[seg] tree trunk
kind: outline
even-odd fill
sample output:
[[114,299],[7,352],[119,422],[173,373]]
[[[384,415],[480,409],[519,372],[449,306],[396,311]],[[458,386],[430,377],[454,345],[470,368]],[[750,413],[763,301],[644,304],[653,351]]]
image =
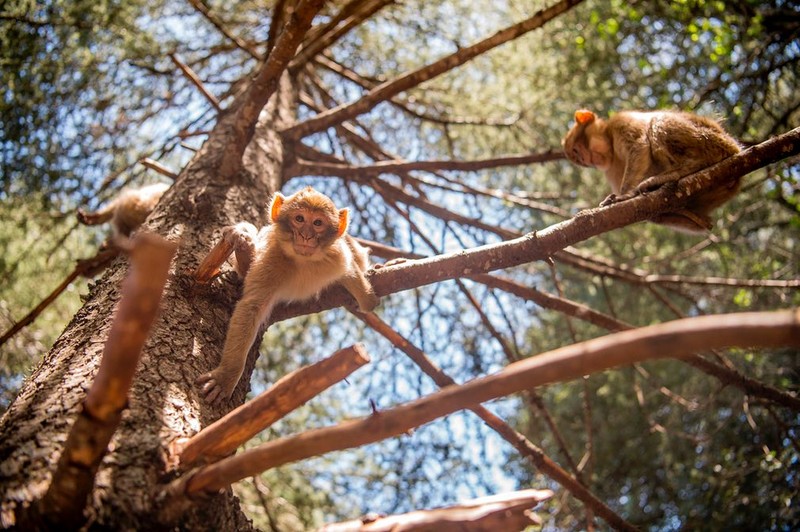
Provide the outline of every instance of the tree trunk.
[[[262,224],[269,195],[281,187],[284,151],[278,131],[292,122],[296,108],[296,92],[287,76],[260,115],[256,133],[245,154],[245,169],[227,181],[219,179],[219,160],[230,143],[230,112],[224,113],[206,143],[180,175],[143,227],[180,243],[165,291],[159,316],[146,343],[123,420],[100,467],[86,513],[90,528],[143,530],[159,526],[154,521],[157,488],[172,475],[168,448],[176,439],[190,436],[244,399],[260,341],[259,335],[231,404],[217,410],[205,406],[194,383],[196,376],[214,367],[219,359],[229,318],[242,285],[231,275],[205,289],[194,288],[189,275],[216,240],[222,227],[241,220]],[[84,305],[30,377],[0,422],[0,484],[2,488],[2,525],[7,528],[46,492],[61,449],[96,371],[128,266],[124,257],[118,259],[92,288]],[[252,528],[229,489],[188,511],[180,527],[193,530],[246,530]]]

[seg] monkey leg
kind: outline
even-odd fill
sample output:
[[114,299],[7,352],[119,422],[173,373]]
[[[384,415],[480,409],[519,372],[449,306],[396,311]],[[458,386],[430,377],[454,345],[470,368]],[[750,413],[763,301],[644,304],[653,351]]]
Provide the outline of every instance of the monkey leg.
[[636,193],[643,193],[652,191],[668,183],[676,181],[682,177],[682,175],[689,175],[685,173],[671,172],[665,173],[649,177],[641,182],[636,188]]
[[198,267],[194,274],[195,281],[203,285],[208,284],[213,278],[219,274],[219,268],[231,255],[235,250],[236,263],[234,267],[241,277],[244,277],[255,257],[257,232],[256,227],[246,221],[233,226],[223,228],[223,237],[211,250]]
[[77,209],[77,218],[80,224],[93,226],[101,224],[110,220],[113,214],[113,209],[105,209],[95,212],[88,212],[81,209]]
[[709,232],[713,227],[713,223],[709,217],[686,209],[682,209],[678,211],[661,214],[651,218],[653,222],[670,227],[679,231],[692,234],[703,233]]

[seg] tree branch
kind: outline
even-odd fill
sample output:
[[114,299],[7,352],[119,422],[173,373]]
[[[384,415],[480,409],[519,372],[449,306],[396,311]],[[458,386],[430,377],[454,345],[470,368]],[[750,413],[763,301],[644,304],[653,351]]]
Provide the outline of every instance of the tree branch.
[[[220,101],[206,88],[202,81],[193,70],[179,59],[176,54],[172,53],[168,55],[172,61],[209,102],[214,107],[217,112],[221,111]],[[199,0],[190,0],[190,2],[196,2]]]
[[94,484],[94,477],[127,405],[129,390],[138,365],[140,354],[157,314],[171,261],[178,246],[154,234],[142,233],[134,237],[130,253],[130,270],[122,289],[122,297],[111,327],[97,374],[83,404],[83,408],[69,434],[48,491],[39,503],[38,510],[45,522],[77,529],[83,520],[83,509]]
[[354,117],[367,111],[376,105],[459,66],[480,55],[500,45],[515,39],[537,28],[580,3],[583,0],[563,0],[552,6],[538,12],[532,17],[498,32],[492,36],[471,46],[464,48],[429,65],[403,75],[380,85],[367,93],[354,103],[342,105],[319,114],[312,118],[283,130],[284,137],[291,140],[297,140],[312,133],[320,131]]
[[331,452],[355,447],[400,435],[450,413],[533,387],[576,379],[585,375],[647,360],[679,357],[703,350],[736,346],[763,347],[800,346],[800,309],[782,311],[743,313],[689,318],[618,333],[565,347],[512,364],[495,374],[477,379],[460,386],[453,385],[416,401],[331,427],[314,429],[295,435],[275,440],[203,468],[193,474],[181,477],[168,486],[166,501],[178,500],[191,494],[213,493],[241,479],[278,466]]
[[354,371],[369,362],[369,358],[363,345],[358,344],[341,350],[315,364],[301,368],[284,376],[259,396],[230,412],[189,439],[180,453],[180,469],[187,469],[199,463],[211,463],[233,453],[239,446],[289,413],[318,395],[334,384],[344,379]]

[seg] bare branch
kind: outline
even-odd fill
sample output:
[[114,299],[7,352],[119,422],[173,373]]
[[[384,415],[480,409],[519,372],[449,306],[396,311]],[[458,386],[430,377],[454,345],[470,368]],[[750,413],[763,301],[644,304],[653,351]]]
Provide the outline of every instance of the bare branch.
[[303,44],[303,48],[292,61],[289,68],[294,71],[300,68],[319,53],[329,48],[336,42],[353,29],[359,26],[366,20],[389,4],[395,3],[397,0],[351,0],[326,24],[309,32],[308,39]]
[[[173,62],[190,81],[193,85],[194,84],[201,93],[211,104],[217,112],[221,111],[220,101],[206,88],[202,81],[193,70],[179,59],[176,54],[172,53],[168,55]],[[188,0],[191,2],[198,2],[198,0]]]
[[232,42],[239,48],[247,53],[253,58],[257,60],[261,59],[260,55],[250,46],[245,41],[229,32],[228,30],[216,16],[211,13],[201,0],[188,0],[189,3],[198,11],[224,36]]
[[154,234],[142,233],[134,238],[130,253],[130,271],[123,285],[121,300],[109,332],[97,374],[83,404],[83,408],[68,437],[48,491],[40,502],[39,510],[46,521],[76,529],[83,519],[83,508],[94,484],[94,477],[127,404],[129,389],[138,365],[140,354],[156,316],[172,258],[178,246]]
[[226,129],[231,133],[231,143],[224,151],[218,164],[222,179],[229,179],[241,169],[243,155],[248,144],[253,136],[260,112],[277,88],[280,78],[309,28],[314,17],[326,0],[302,0],[285,25],[265,63],[243,95],[236,99],[232,107],[236,109],[213,129],[221,128]]
[[388,532],[404,530],[428,530],[470,532],[477,532],[489,530],[522,530],[531,525],[541,525],[541,519],[528,510],[537,504],[554,496],[551,490],[537,490],[529,489],[515,492],[479,498],[448,507],[430,510],[421,510],[399,515],[380,517],[368,521],[361,519],[323,526],[319,532],[358,532],[367,527],[370,532]]
[[148,158],[143,158],[139,162],[144,166],[155,171],[160,174],[172,179],[177,179],[178,175],[163,165],[156,161],[152,159]]
[[431,64],[384,83],[370,91],[355,102],[336,107],[284,130],[283,133],[286,139],[296,140],[335,125],[365,112],[380,103],[389,99],[402,92],[415,87],[446,72],[464,64],[470,60],[500,45],[515,39],[542,26],[547,22],[570,9],[581,2],[581,0],[562,0],[553,6],[538,12],[532,17],[498,32],[492,36],[471,46],[462,49]]
[[275,440],[203,468],[172,483],[168,488],[168,494],[177,499],[190,494],[212,493],[248,476],[285,464],[339,450],[348,449],[406,433],[410,430],[453,412],[533,387],[576,379],[586,375],[646,360],[680,357],[703,350],[736,346],[765,347],[800,346],[800,309],[707,316],[679,320],[582,342],[514,363],[495,374],[473,380],[461,386],[453,385],[421,399],[362,418],[330,427],[313,429],[300,434]]
[[[529,459],[534,466],[557,482],[578,499],[609,523],[619,529],[632,529],[633,527],[601,501],[578,480],[558,465],[537,446],[485,407],[479,405],[468,408],[511,445],[523,456]],[[356,316],[402,351],[427,375],[441,388],[457,385],[455,381],[432,362],[424,352],[393,329],[373,313],[352,312]]]
[[334,353],[329,357],[315,364],[301,368],[284,376],[266,391],[250,401],[230,412],[189,439],[180,453],[180,468],[186,469],[199,463],[211,463],[229,455],[255,435],[344,378],[370,361],[363,345],[357,344]]

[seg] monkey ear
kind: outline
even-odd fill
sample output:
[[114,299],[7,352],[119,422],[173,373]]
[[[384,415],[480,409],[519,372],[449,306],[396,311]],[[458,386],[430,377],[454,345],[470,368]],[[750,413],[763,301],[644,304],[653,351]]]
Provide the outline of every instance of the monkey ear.
[[589,123],[593,121],[597,116],[591,111],[584,109],[575,111],[575,119],[578,124],[584,125]]
[[285,198],[280,192],[276,192],[273,198],[270,205],[270,219],[273,223],[277,221],[280,209],[284,202]]
[[337,233],[337,237],[341,237],[346,231],[349,223],[349,208],[344,208],[339,211],[339,220]]

